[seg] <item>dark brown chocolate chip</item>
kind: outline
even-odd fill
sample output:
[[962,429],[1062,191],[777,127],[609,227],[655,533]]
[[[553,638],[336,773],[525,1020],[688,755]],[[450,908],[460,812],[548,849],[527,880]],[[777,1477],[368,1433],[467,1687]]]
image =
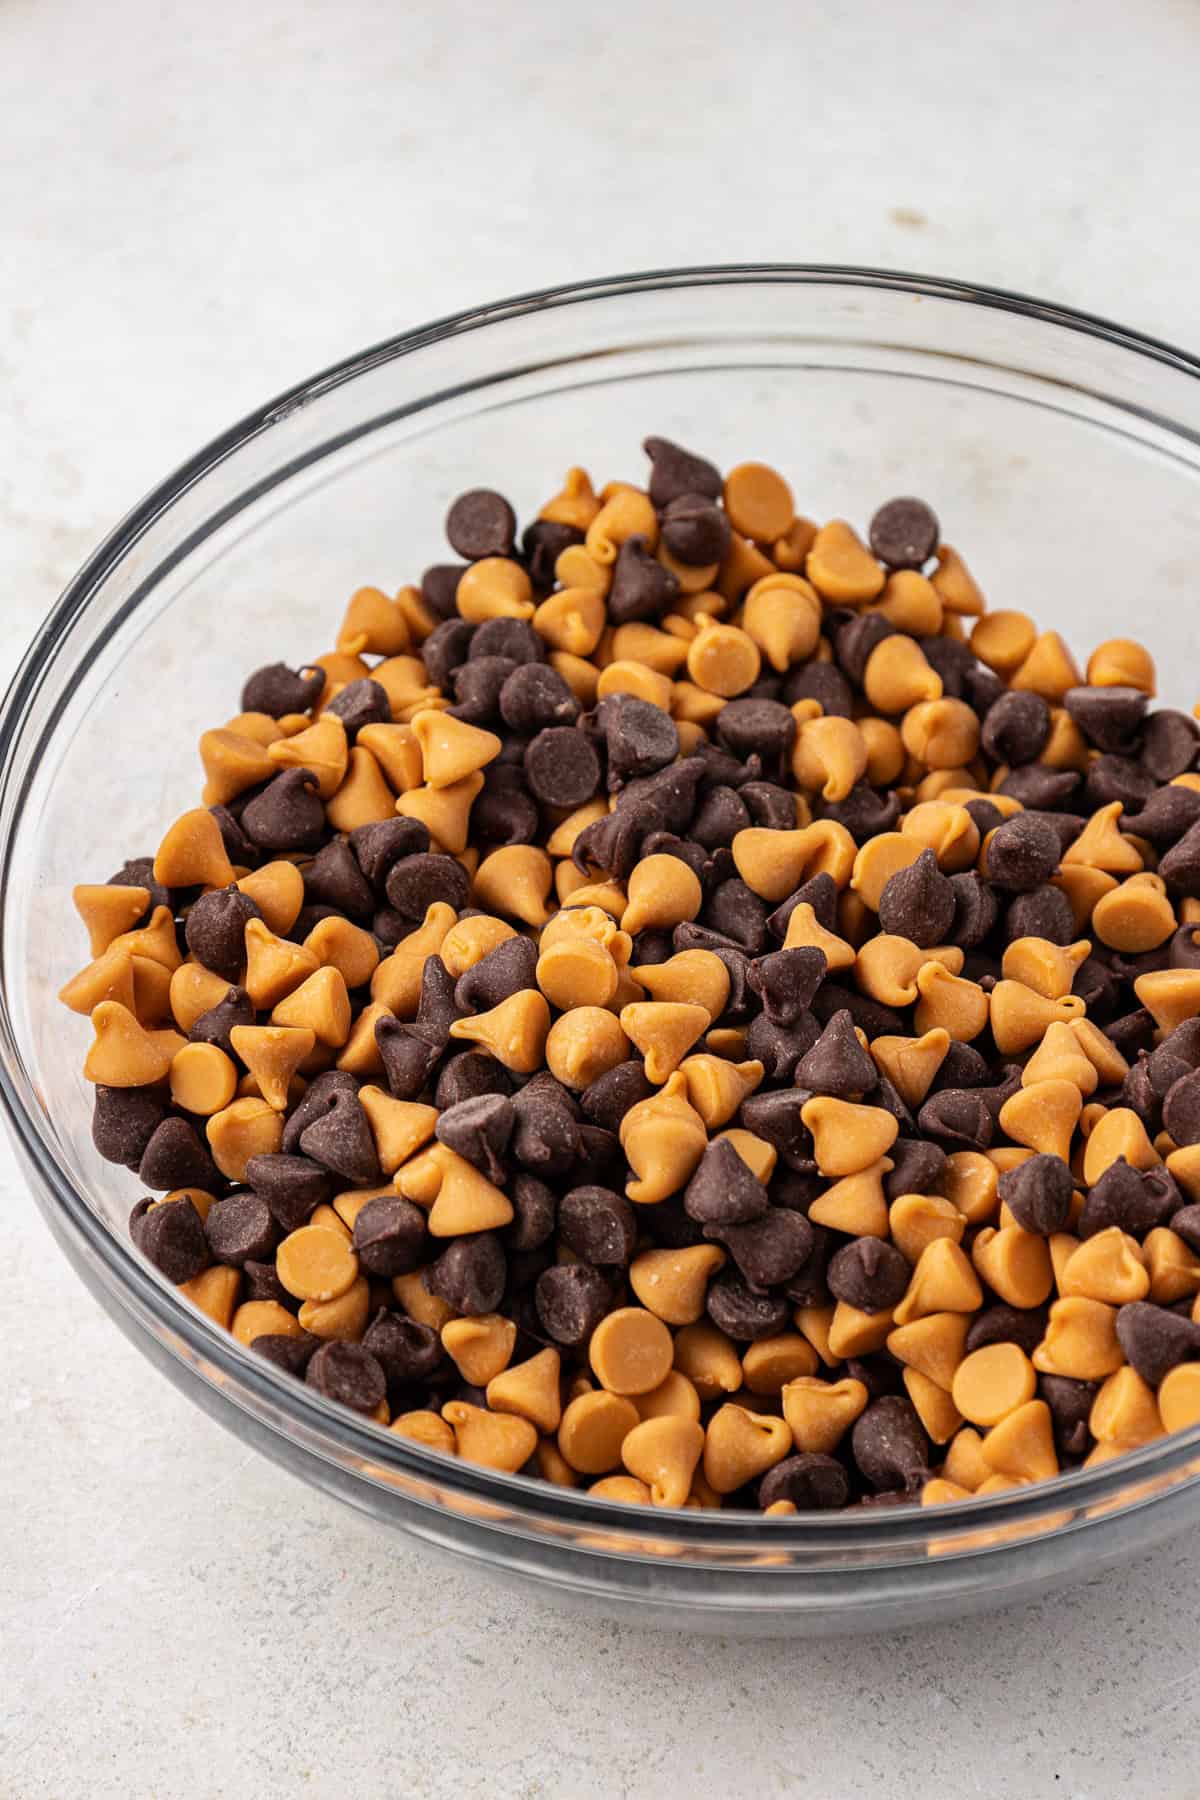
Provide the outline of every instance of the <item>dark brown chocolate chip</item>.
[[[420,584],[422,596],[426,603],[439,619],[462,623],[456,616],[456,603],[458,583],[467,564],[435,564],[426,569],[422,575]],[[422,656],[429,641],[427,638],[422,647]]]
[[729,1140],[718,1138],[709,1143],[684,1193],[683,1204],[688,1215],[702,1225],[723,1227],[747,1224],[765,1215],[769,1205],[767,1191],[742,1159]]
[[534,987],[538,948],[529,938],[517,936],[503,941],[459,977],[455,989],[455,999],[458,1006],[470,1012],[488,1011],[517,993]]
[[566,1092],[548,1071],[540,1071],[513,1097],[517,1120],[511,1144],[512,1154],[525,1169],[542,1177],[562,1175],[579,1159],[581,1140],[573,1105]]
[[941,941],[965,949],[975,948],[986,940],[994,928],[998,917],[999,908],[992,892],[978,872],[971,871],[952,875],[947,879],[952,892],[954,911],[950,927]]
[[456,704],[450,709],[453,716],[475,724],[489,726],[498,721],[500,698],[505,683],[520,665],[510,657],[490,656],[466,662],[453,671],[451,681]]
[[558,1219],[560,1241],[584,1262],[599,1267],[627,1267],[637,1242],[637,1227],[633,1207],[620,1193],[602,1186],[577,1186],[563,1196],[559,1206]]
[[153,872],[154,858],[130,858],[113,874],[108,877],[107,886],[134,886],[146,888],[150,897],[142,920],[148,918],[151,912],[163,905],[172,910],[172,895],[165,886],[154,879]]
[[424,1089],[441,1055],[442,1046],[417,1030],[415,1026],[385,1014],[376,1021],[375,1038],[389,1092],[397,1099],[413,1101]]
[[907,1194],[931,1195],[937,1193],[946,1168],[947,1154],[937,1145],[920,1140],[899,1138],[888,1153],[894,1168],[884,1177],[884,1190],[889,1203]]
[[591,1123],[612,1131],[618,1130],[627,1112],[655,1091],[645,1074],[644,1063],[639,1059],[633,1059],[616,1065],[587,1086],[580,1095],[580,1108],[585,1118]]
[[812,1167],[813,1141],[801,1118],[801,1109],[811,1096],[806,1090],[791,1089],[756,1093],[745,1100],[740,1110],[740,1121],[744,1128],[764,1138],[773,1145],[784,1162],[791,1168]]
[[1014,892],[1028,892],[1043,885],[1057,869],[1061,857],[1057,833],[1046,822],[1019,814],[1002,824],[987,842],[985,853],[987,878],[996,886]]
[[851,1435],[851,1449],[855,1462],[865,1479],[876,1489],[915,1492],[927,1475],[929,1463],[929,1444],[911,1401],[903,1396],[889,1395],[872,1402],[855,1423]]
[[449,904],[456,912],[466,906],[469,895],[469,878],[466,871],[454,857],[438,853],[424,853],[406,857],[394,863],[387,874],[385,888],[389,905],[415,925],[423,921],[430,906],[437,902]]
[[505,681],[499,695],[499,709],[503,722],[515,733],[531,737],[542,729],[573,725],[580,715],[580,703],[558,671],[545,664],[527,663],[517,667]]
[[206,968],[230,982],[236,982],[246,963],[245,926],[251,919],[261,919],[261,913],[256,903],[234,885],[201,895],[189,910],[185,923],[185,936],[188,948],[194,958]]
[[139,1179],[148,1188],[160,1190],[194,1187],[207,1192],[219,1192],[224,1184],[205,1146],[193,1126],[180,1116],[168,1116],[156,1127],[146,1146],[138,1168]]
[[256,868],[262,859],[262,854],[246,835],[237,819],[228,807],[216,804],[208,809],[218,826],[223,846],[231,863],[248,868]]
[[92,1141],[99,1154],[107,1161],[136,1170],[154,1133],[166,1116],[167,1108],[155,1092],[146,1088],[116,1088],[97,1084],[93,1100]]
[[691,825],[691,833],[696,842],[708,850],[731,844],[738,832],[751,826],[751,814],[735,788],[717,785],[705,795]]
[[246,1179],[255,1193],[262,1197],[279,1227],[286,1235],[306,1224],[316,1207],[329,1199],[333,1191],[333,1183],[328,1171],[306,1157],[281,1152],[253,1156],[246,1164]]
[[590,800],[601,786],[602,772],[597,752],[585,734],[571,727],[552,727],[541,730],[527,747],[524,757],[524,769],[530,790],[538,802],[545,806],[563,809],[576,809]]
[[248,1301],[272,1301],[291,1311],[297,1310],[299,1303],[282,1285],[273,1262],[251,1259],[242,1264],[244,1281],[243,1297]]
[[320,697],[325,685],[326,677],[323,669],[313,666],[294,671],[281,662],[259,668],[245,683],[241,697],[241,711],[264,713],[276,719],[288,715],[308,712]]
[[389,1278],[410,1272],[420,1266],[427,1249],[426,1217],[419,1207],[397,1195],[382,1195],[369,1200],[356,1215],[352,1235],[353,1247],[362,1265],[369,1273]]
[[255,1021],[255,1012],[246,990],[234,985],[229,987],[223,999],[198,1018],[194,1023],[189,1034],[190,1041],[213,1044],[233,1056],[231,1030],[238,1026],[252,1026]]
[[516,516],[511,506],[503,496],[491,490],[480,488],[466,491],[458,496],[449,509],[445,524],[446,537],[455,553],[469,561],[490,557],[509,557],[512,553],[516,530]]
[[849,1498],[849,1481],[845,1468],[835,1457],[814,1452],[803,1452],[785,1458],[762,1476],[758,1489],[758,1503],[763,1510],[780,1501],[789,1501],[798,1511],[827,1510],[843,1507]]
[[858,1039],[849,1010],[842,1010],[833,1015],[817,1041],[801,1060],[794,1072],[794,1084],[813,1093],[842,1099],[859,1098],[877,1087],[879,1078],[875,1063]]
[[241,815],[242,827],[254,843],[264,850],[287,851],[314,849],[319,846],[326,828],[325,809],[317,791],[319,778],[312,770],[301,767],[283,770],[250,802]]
[[1189,828],[1180,840],[1160,859],[1158,871],[1174,892],[1186,897],[1200,897],[1200,821]]
[[330,1093],[327,1111],[303,1129],[299,1141],[300,1153],[352,1185],[361,1186],[379,1182],[380,1169],[369,1122],[356,1093],[342,1088]]
[[548,1243],[556,1227],[558,1202],[553,1190],[534,1176],[523,1173],[517,1176],[508,1192],[515,1216],[503,1234],[503,1241],[510,1251],[524,1253],[536,1250]]
[[976,1314],[969,1326],[964,1348],[968,1354],[987,1346],[1004,1342],[1014,1342],[1030,1357],[1045,1335],[1048,1321],[1048,1308],[1044,1306],[1028,1309],[1020,1309],[1004,1303],[997,1303]]
[[346,684],[329,702],[325,710],[342,721],[349,741],[353,744],[359,731],[369,725],[391,722],[391,707],[386,688],[372,678],[360,678]]
[[483,1052],[468,1051],[451,1058],[443,1067],[438,1077],[435,1099],[439,1111],[445,1111],[463,1101],[485,1094],[510,1095],[513,1083],[502,1065]]
[[526,527],[521,540],[522,552],[533,587],[541,594],[548,594],[555,585],[555,563],[564,550],[584,541],[584,533],[575,527],[547,520],[537,520]]
[[478,1168],[496,1185],[504,1184],[506,1176],[505,1154],[516,1122],[516,1114],[510,1099],[494,1092],[468,1098],[440,1113],[436,1127],[437,1139]]
[[393,865],[402,859],[426,852],[430,841],[427,828],[417,820],[398,818],[356,827],[347,840],[364,877],[378,896],[384,895],[386,878]]
[[661,521],[661,538],[666,550],[679,562],[691,567],[720,562],[728,552],[732,534],[728,518],[715,499],[699,493],[678,494],[663,509]]
[[1145,838],[1162,850],[1178,842],[1200,819],[1200,792],[1186,787],[1168,786],[1157,789],[1140,811],[1126,815],[1119,821],[1121,829]]
[[1065,1230],[1070,1218],[1074,1185],[1070,1169],[1062,1159],[1053,1154],[1035,1154],[1032,1158],[1002,1173],[999,1183],[999,1196],[1021,1229],[1033,1234],[1046,1237]]
[[613,693],[601,700],[593,715],[606,745],[608,765],[608,783],[611,790],[634,778],[655,773],[677,757],[679,749],[678,733],[674,721],[658,707],[631,694]]
[[444,691],[450,687],[452,673],[466,661],[476,627],[457,617],[448,617],[427,636],[421,647],[421,656],[431,682]]
[[873,554],[890,569],[920,569],[936,551],[940,534],[939,522],[932,509],[921,499],[906,496],[891,500],[878,509],[870,522],[868,537]]
[[1192,717],[1173,709],[1163,709],[1149,716],[1144,722],[1140,756],[1148,772],[1160,783],[1168,783],[1192,768],[1200,751],[1200,727]]
[[1181,1147],[1200,1143],[1200,1070],[1195,1070],[1176,1081],[1167,1094],[1163,1104],[1163,1124],[1175,1143]]
[[1063,699],[1064,708],[1092,745],[1104,752],[1124,753],[1137,746],[1142,722],[1148,702],[1146,695],[1137,688],[1118,686],[1099,687],[1078,686],[1067,691]]
[[706,901],[702,915],[705,928],[717,932],[753,956],[767,947],[766,909],[762,902],[739,877],[734,876],[716,885]]
[[1040,695],[1026,691],[1011,691],[1004,694],[987,712],[981,731],[981,743],[985,753],[995,761],[1014,768],[1037,761],[1050,735],[1051,721],[1049,705]]
[[679,593],[679,578],[654,557],[644,536],[636,533],[621,545],[614,565],[611,586],[606,600],[610,624],[618,627],[626,623],[656,621],[671,609]]
[[811,1013],[800,1014],[791,1026],[780,1025],[763,1013],[752,1018],[746,1031],[745,1052],[747,1056],[763,1063],[766,1079],[771,1082],[791,1082],[797,1066],[820,1036],[820,1025]]
[[995,1128],[992,1114],[977,1091],[963,1089],[949,1089],[933,1095],[921,1108],[916,1121],[921,1133],[952,1150],[965,1149],[986,1150],[992,1142]]
[[305,896],[307,904],[327,906],[361,923],[370,919],[375,908],[375,895],[349,842],[340,836],[321,849],[303,871]]
[[1162,1306],[1140,1301],[1122,1306],[1116,1316],[1116,1335],[1128,1362],[1149,1385],[1156,1388],[1171,1369],[1195,1355],[1200,1348],[1200,1326]]
[[727,1268],[720,1272],[709,1286],[706,1302],[708,1316],[717,1327],[736,1342],[746,1343],[777,1334],[787,1326],[792,1313],[787,1298],[777,1294],[754,1292],[739,1271]]
[[1065,946],[1075,940],[1076,934],[1074,915],[1065,892],[1049,884],[1043,884],[1030,892],[1017,895],[1008,908],[1004,922],[1004,936],[1008,942],[1030,936],[1043,938],[1052,943]]
[[540,821],[539,809],[524,787],[521,773],[500,767],[486,773],[484,785],[472,808],[471,829],[474,837],[487,846],[502,846],[535,842]]
[[1093,1443],[1088,1420],[1100,1384],[1059,1376],[1040,1375],[1038,1379],[1038,1395],[1049,1407],[1056,1444],[1061,1461],[1079,1461],[1086,1454]]
[[479,1316],[496,1310],[504,1291],[507,1269],[505,1254],[498,1236],[490,1231],[453,1239],[437,1259],[426,1268],[423,1279],[428,1291],[443,1299],[458,1313],[464,1316]]
[[1165,1222],[1179,1207],[1181,1196],[1169,1173],[1164,1170],[1142,1171],[1132,1168],[1122,1156],[1108,1167],[1087,1195],[1077,1226],[1078,1235],[1084,1239],[1113,1226],[1140,1240],[1148,1231]]
[[765,829],[789,829],[794,826],[795,808],[793,796],[773,782],[754,780],[739,785],[738,794],[750,813],[753,824]]
[[516,665],[546,662],[546,645],[528,621],[509,617],[498,617],[486,620],[477,627],[469,651],[469,660],[500,658],[508,659]]
[[539,1276],[535,1289],[536,1314],[552,1342],[576,1349],[585,1344],[611,1306],[611,1290],[604,1276],[589,1264],[579,1263],[551,1266]]
[[1170,1218],[1170,1228],[1195,1252],[1200,1253],[1200,1204],[1193,1203],[1179,1208]]
[[838,889],[831,876],[823,873],[812,878],[784,900],[768,918],[768,931],[781,940],[785,938],[792,913],[800,904],[811,905],[816,921],[827,931],[835,932],[837,928]]
[[787,707],[774,700],[759,698],[743,698],[729,701],[717,716],[717,732],[721,742],[737,757],[743,759],[756,755],[763,759],[764,766],[776,768],[790,752],[795,737],[796,720]]
[[1080,785],[1080,776],[1075,772],[1058,770],[1039,763],[1034,763],[1015,769],[1006,776],[999,789],[1000,794],[1018,801],[1024,807],[1047,810],[1062,806],[1074,795]]
[[915,863],[894,873],[884,885],[879,901],[878,912],[880,928],[885,932],[906,938],[921,948],[929,948],[944,942],[955,918],[955,891],[949,879],[940,872],[934,851],[927,849],[922,851]]
[[1084,781],[1083,802],[1090,811],[1119,800],[1126,813],[1134,814],[1149,801],[1156,790],[1155,780],[1136,760],[1106,753],[1090,763]]
[[381,1310],[373,1319],[362,1339],[363,1347],[373,1355],[382,1367],[390,1390],[400,1389],[429,1378],[443,1361],[444,1354],[438,1334],[431,1326],[389,1310]]
[[278,1239],[275,1224],[265,1199],[255,1192],[241,1192],[213,1202],[205,1222],[205,1230],[213,1257],[223,1264],[241,1267],[248,1261],[265,1262],[271,1255]]
[[129,1230],[135,1245],[168,1280],[177,1285],[193,1278],[209,1265],[211,1257],[203,1223],[190,1198],[184,1197],[156,1203],[146,1198],[138,1202],[130,1215]]
[[375,1357],[362,1345],[335,1339],[325,1343],[313,1353],[307,1364],[305,1380],[325,1397],[363,1414],[375,1413],[386,1398],[386,1381],[383,1369]]
[[721,1243],[733,1258],[748,1288],[757,1296],[790,1281],[805,1266],[813,1247],[813,1228],[802,1213],[783,1207],[770,1207],[758,1218],[746,1224],[707,1224],[703,1236]]
[[644,439],[643,448],[652,465],[648,491],[655,508],[663,509],[681,495],[696,494],[715,500],[722,495],[722,478],[713,464],[663,437],[651,436]]
[[894,1307],[907,1289],[911,1275],[910,1265],[901,1252],[887,1240],[871,1236],[864,1236],[843,1247],[832,1256],[828,1264],[827,1285],[835,1298],[867,1313],[881,1312]]
[[747,978],[750,988],[761,1000],[766,1017],[774,1024],[790,1028],[807,1012],[827,972],[827,960],[823,951],[814,946],[802,946],[794,949],[778,951],[749,963]]
[[314,1334],[303,1332],[298,1336],[287,1334],[261,1334],[252,1340],[251,1347],[253,1351],[293,1376],[302,1377],[311,1357],[322,1344],[322,1340]]

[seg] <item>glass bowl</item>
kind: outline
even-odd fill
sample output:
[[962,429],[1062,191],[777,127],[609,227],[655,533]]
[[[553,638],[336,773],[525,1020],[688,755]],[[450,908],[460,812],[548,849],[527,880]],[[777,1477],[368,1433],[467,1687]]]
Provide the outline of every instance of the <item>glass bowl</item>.
[[895,492],[927,495],[995,604],[1021,607],[1083,649],[1132,628],[1151,642],[1166,700],[1189,707],[1198,645],[1192,586],[1200,558],[1200,363],[1178,351],[1100,321],[1008,294],[930,279],[857,270],[767,266],[671,271],[560,288],[456,316],[379,345],[304,384],[230,430],[159,487],[102,545],[56,605],[13,680],[0,721],[0,851],[3,886],[0,1100],[31,1188],[65,1254],[126,1334],[211,1415],[301,1477],[422,1542],[471,1558],[483,1569],[652,1622],[724,1631],[829,1633],[913,1623],[1037,1593],[1164,1539],[1200,1514],[1200,1428],[1041,1486],[931,1511],[909,1506],[785,1519],[739,1513],[651,1512],[439,1457],[336,1408],[212,1326],[131,1250],[125,1228],[135,1186],[94,1154],[82,1063],[88,1028],[57,1005],[54,992],[81,959],[70,889],[155,846],[165,822],[197,799],[199,733],[235,709],[244,674],[267,661],[301,662],[328,648],[349,592],[367,582],[393,589],[445,555],[439,527],[450,498],[466,485],[497,485],[526,517],[573,463],[639,480],[646,433],[675,437],[726,464],[757,456],[786,469],[806,514],[864,519]]

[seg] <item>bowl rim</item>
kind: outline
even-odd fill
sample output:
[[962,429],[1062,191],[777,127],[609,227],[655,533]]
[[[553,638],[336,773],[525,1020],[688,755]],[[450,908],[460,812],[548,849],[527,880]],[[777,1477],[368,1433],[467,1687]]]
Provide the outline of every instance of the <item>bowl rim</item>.
[[[1145,1504],[1145,1476],[1178,1471],[1170,1486],[1196,1483],[1184,1468],[1200,1446],[1200,1425],[1088,1468],[1075,1469],[1023,1489],[921,1509],[919,1503],[770,1518],[745,1510],[673,1511],[591,1498],[587,1492],[450,1458],[390,1433],[329,1400],[250,1351],[178,1295],[117,1233],[110,1230],[62,1170],[35,1123],[42,1116],[24,1069],[4,986],[0,984],[0,1106],[13,1140],[58,1205],[58,1220],[81,1249],[100,1259],[115,1294],[127,1289],[158,1326],[186,1346],[182,1360],[248,1386],[256,1401],[333,1441],[340,1458],[354,1458],[362,1475],[404,1476],[501,1507],[509,1530],[551,1521],[610,1532],[644,1540],[652,1516],[654,1537],[697,1547],[703,1542],[793,1552],[867,1549],[911,1546],[933,1536],[947,1545],[985,1539],[990,1526],[1014,1548],[1022,1523],[1034,1534],[1045,1511],[1070,1505],[1076,1529],[1086,1523],[1085,1507]],[[1193,378],[1200,378],[1200,357],[1100,315],[987,284],[862,265],[761,262],[667,267],[549,286],[455,312],[378,341],[284,390],[203,445],[126,513],[70,580],[20,659],[0,703],[0,803],[11,782],[15,749],[52,649],[113,570],[159,517],[235,452],[315,400],[378,367],[453,337],[549,309],[650,292],[696,288],[783,285],[893,292],[1004,312],[1108,343]],[[0,848],[0,903],[7,885],[9,854],[23,812],[23,793],[5,820]],[[226,1397],[245,1405],[226,1385]]]

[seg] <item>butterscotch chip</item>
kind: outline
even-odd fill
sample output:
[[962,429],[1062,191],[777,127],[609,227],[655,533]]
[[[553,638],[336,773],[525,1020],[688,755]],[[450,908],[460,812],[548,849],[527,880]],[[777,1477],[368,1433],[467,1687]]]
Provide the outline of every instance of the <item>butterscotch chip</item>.
[[673,1342],[665,1324],[651,1312],[635,1307],[625,1307],[606,1315],[592,1334],[588,1349],[589,1362],[602,1386],[611,1393],[628,1396],[648,1393],[659,1386],[672,1368]]
[[634,1426],[622,1440],[621,1456],[627,1470],[650,1488],[652,1505],[681,1507],[688,1497],[705,1442],[705,1434],[698,1422],[677,1415],[648,1419]]
[[497,1414],[461,1401],[451,1401],[442,1407],[442,1418],[453,1427],[457,1452],[460,1457],[501,1471],[514,1472],[525,1464],[536,1448],[538,1434],[530,1421],[511,1415]]
[[172,1100],[186,1111],[208,1117],[226,1106],[234,1099],[237,1083],[237,1072],[231,1058],[215,1045],[203,1043],[189,1043],[177,1052],[170,1065],[169,1077]]
[[321,1301],[336,1299],[350,1288],[358,1275],[358,1260],[346,1238],[319,1226],[306,1226],[292,1233],[281,1242],[276,1253],[276,1268],[281,1282],[297,1299]]
[[560,1391],[561,1358],[557,1350],[549,1346],[520,1364],[507,1367],[493,1375],[487,1383],[487,1404],[493,1412],[512,1413],[529,1420],[540,1432],[551,1433],[557,1431],[562,1415]]
[[272,1154],[279,1150],[282,1139],[283,1124],[279,1113],[261,1098],[240,1097],[208,1119],[206,1133],[213,1159],[221,1173],[232,1181],[239,1182],[245,1179],[247,1163],[255,1156]]
[[818,1365],[818,1359],[812,1347],[801,1334],[788,1332],[760,1340],[748,1346],[743,1357],[743,1374],[746,1387],[756,1395],[780,1394],[786,1385],[799,1379],[813,1376]]
[[693,1323],[684,1325],[675,1335],[673,1360],[675,1369],[688,1378],[704,1401],[735,1392],[741,1386],[743,1377],[741,1361],[731,1340],[707,1319],[699,1319]]
[[513,1321],[496,1313],[448,1321],[442,1328],[441,1337],[443,1346],[466,1382],[485,1387],[507,1367],[516,1341],[516,1327]]
[[455,1434],[452,1426],[435,1413],[425,1410],[417,1410],[400,1414],[392,1420],[389,1428],[395,1435],[412,1440],[444,1454],[453,1455],[457,1450]]
[[624,1441],[639,1423],[639,1416],[631,1400],[605,1390],[595,1390],[573,1398],[564,1410],[557,1434],[558,1449],[570,1467],[584,1474],[603,1474],[621,1464]]
[[861,1381],[849,1377],[832,1383],[812,1376],[797,1376],[788,1381],[781,1390],[784,1417],[792,1433],[796,1451],[827,1455],[833,1453],[849,1428],[865,1409],[868,1399],[867,1389]]
[[1032,1364],[1019,1346],[1013,1343],[998,1343],[985,1346],[966,1357],[955,1372],[951,1392],[955,1406],[964,1417],[976,1425],[993,1426],[1015,1409],[1033,1398],[1036,1390],[1036,1375]]
[[718,1245],[697,1245],[678,1249],[652,1249],[641,1252],[629,1266],[630,1286],[649,1313],[672,1326],[693,1325],[703,1313],[709,1280],[725,1263],[725,1253]]
[[717,1409],[709,1421],[704,1438],[703,1467],[705,1478],[716,1494],[729,1493],[761,1475],[792,1451],[791,1429],[783,1419],[750,1411],[731,1402]]

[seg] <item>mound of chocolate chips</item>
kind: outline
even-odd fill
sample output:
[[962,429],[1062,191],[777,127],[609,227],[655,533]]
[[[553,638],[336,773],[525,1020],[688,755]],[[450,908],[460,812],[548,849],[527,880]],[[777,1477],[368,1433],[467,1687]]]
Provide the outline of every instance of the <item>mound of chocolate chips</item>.
[[1155,709],[1152,659],[1129,639],[1100,644],[1081,673],[1061,639],[1016,610],[993,611],[923,500],[889,500],[860,539],[848,523],[803,518],[781,473],[751,461],[722,474],[703,456],[652,436],[644,484],[594,485],[578,467],[524,528],[503,494],[475,488],[448,509],[449,560],[398,592],[356,591],[329,653],[253,672],[236,714],[201,737],[204,792],[156,848],[74,894],[92,956],[61,997],[90,1021],[96,1151],[137,1176],[133,1242],[194,1306],[320,1395],[428,1448],[632,1503],[795,1511],[981,1495],[1095,1462],[1200,1421],[1200,732],[1188,714]]

